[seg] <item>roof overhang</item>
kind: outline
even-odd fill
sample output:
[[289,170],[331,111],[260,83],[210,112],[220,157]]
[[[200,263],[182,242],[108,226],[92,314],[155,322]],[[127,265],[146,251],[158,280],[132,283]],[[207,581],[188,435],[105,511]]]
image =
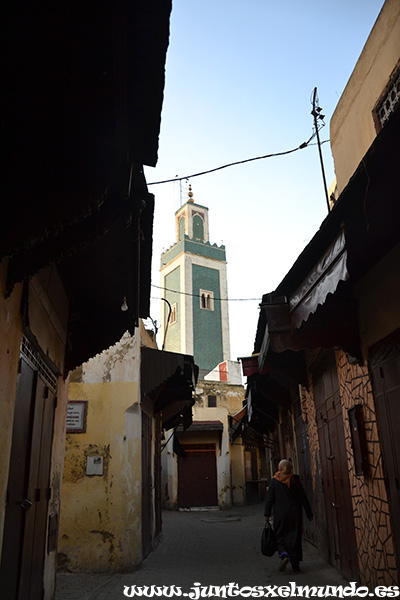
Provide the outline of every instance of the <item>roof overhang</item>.
[[163,428],[167,430],[182,423],[184,428],[188,428],[192,420],[192,407],[194,403],[193,393],[196,383],[198,370],[191,356],[145,347],[141,347],[141,396],[151,398],[154,414],[161,413]]
[[[164,84],[166,52],[168,47],[171,0],[162,0],[154,3],[99,0],[65,8],[55,4],[43,5],[38,2],[10,6],[7,15],[3,70],[5,120],[3,129],[7,150],[4,168],[3,195],[5,199],[0,227],[0,258],[9,257],[8,294],[16,282],[23,282],[50,263],[59,269],[70,304],[71,313],[66,363],[69,370],[118,341],[127,329],[132,333],[139,318],[149,314],[154,196],[148,193],[142,165],[156,165]],[[120,312],[124,296],[127,300],[128,311]]]

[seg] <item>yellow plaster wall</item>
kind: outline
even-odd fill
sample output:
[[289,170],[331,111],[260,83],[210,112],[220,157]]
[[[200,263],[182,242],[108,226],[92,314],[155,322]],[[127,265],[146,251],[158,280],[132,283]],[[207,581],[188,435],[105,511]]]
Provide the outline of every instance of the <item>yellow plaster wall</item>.
[[5,300],[4,295],[6,286],[7,268],[7,263],[4,259],[0,264],[0,397],[0,552],[1,554],[3,535],[5,511],[6,492],[8,477],[13,425],[19,355],[22,336],[22,326],[20,312],[20,306],[22,290],[22,285],[16,285],[10,297]]
[[400,0],[386,0],[336,108],[331,120],[330,129],[330,137],[339,194],[342,192],[376,136],[376,131],[372,111],[380,98],[400,58]]
[[[141,418],[138,404],[139,387],[137,382],[113,381],[104,383],[88,383],[70,382],[69,399],[88,400],[87,433],[66,435],[66,457],[64,473],[59,541],[59,564],[64,570],[79,571],[121,571],[141,562]],[[89,454],[103,456],[104,475],[86,476],[86,458]]]
[[238,437],[233,444],[230,445],[231,469],[231,475],[232,501],[234,505],[245,505],[245,483],[244,479],[245,467],[245,461],[244,448],[241,437]]

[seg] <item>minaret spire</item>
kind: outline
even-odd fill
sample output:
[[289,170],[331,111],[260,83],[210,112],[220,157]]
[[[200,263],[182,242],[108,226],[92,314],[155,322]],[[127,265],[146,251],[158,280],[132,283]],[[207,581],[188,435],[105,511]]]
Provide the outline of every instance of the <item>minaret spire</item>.
[[192,188],[191,184],[189,184],[188,201],[189,202],[194,203]]

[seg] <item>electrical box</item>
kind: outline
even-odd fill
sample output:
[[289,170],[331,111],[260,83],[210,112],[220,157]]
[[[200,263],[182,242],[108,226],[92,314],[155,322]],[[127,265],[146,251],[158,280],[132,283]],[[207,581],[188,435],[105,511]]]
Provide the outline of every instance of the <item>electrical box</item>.
[[103,475],[103,457],[99,456],[87,456],[87,465],[86,474],[89,475]]

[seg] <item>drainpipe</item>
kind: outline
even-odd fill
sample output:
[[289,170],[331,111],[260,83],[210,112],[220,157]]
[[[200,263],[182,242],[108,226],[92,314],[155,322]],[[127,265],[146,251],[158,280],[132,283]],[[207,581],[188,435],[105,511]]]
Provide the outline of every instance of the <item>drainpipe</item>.
[[160,298],[165,302],[166,302],[169,308],[169,310],[167,322],[165,329],[164,338],[162,346],[162,351],[164,350],[166,339],[168,328],[169,323],[172,309],[170,302],[166,299],[164,298]]

